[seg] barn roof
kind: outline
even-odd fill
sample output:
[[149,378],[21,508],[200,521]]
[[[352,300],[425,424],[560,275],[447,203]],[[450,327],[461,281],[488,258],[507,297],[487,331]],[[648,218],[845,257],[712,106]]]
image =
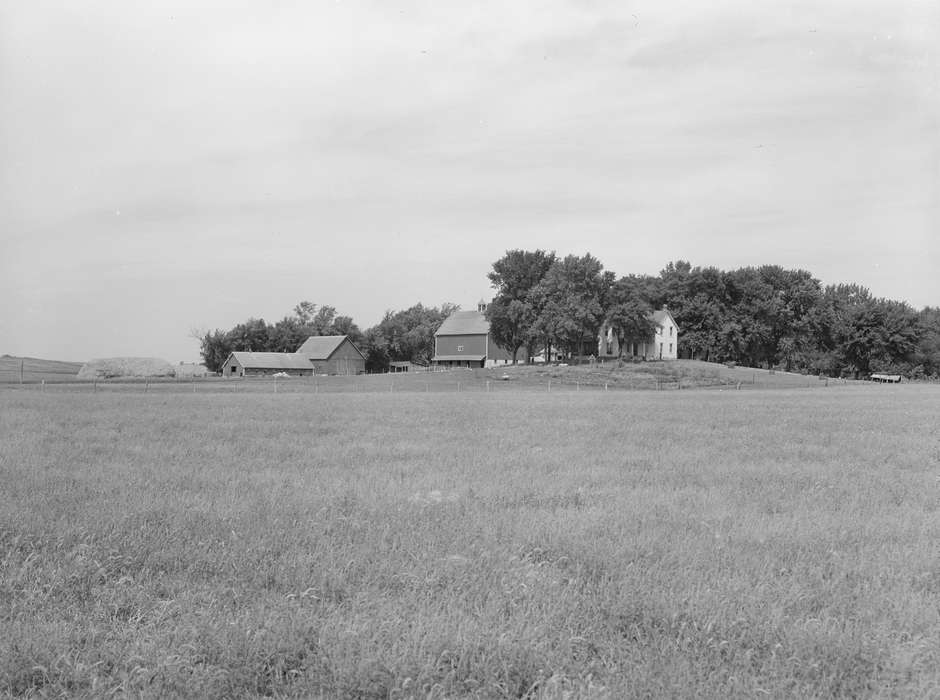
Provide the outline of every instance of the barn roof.
[[327,360],[339,347],[347,339],[347,335],[338,335],[334,336],[312,336],[307,339],[296,352],[302,354],[312,360]]
[[311,369],[310,359],[306,356],[293,353],[261,352],[246,352],[238,351],[231,354],[242,367],[246,368],[269,369]]
[[490,326],[483,313],[475,310],[457,311],[453,313],[444,321],[435,334],[436,335],[465,335],[488,334]]

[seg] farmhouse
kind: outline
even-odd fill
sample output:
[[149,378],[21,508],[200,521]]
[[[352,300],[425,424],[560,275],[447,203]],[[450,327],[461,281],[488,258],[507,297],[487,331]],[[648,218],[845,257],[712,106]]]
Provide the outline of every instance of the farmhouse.
[[271,375],[281,372],[296,376],[309,376],[313,374],[314,369],[310,361],[306,356],[295,353],[255,352],[232,352],[222,367],[222,377],[258,376]]
[[622,354],[619,344],[618,339],[612,328],[605,324],[601,329],[598,339],[598,358],[621,356],[647,360],[675,360],[678,356],[678,326],[668,309],[665,307],[651,313],[649,317],[655,325],[655,331],[651,336],[645,339],[625,339]]
[[312,336],[305,341],[298,350],[296,354],[306,356],[317,374],[346,375],[355,375],[365,372],[365,357],[346,335],[336,336]]
[[510,363],[513,359],[508,352],[496,345],[490,334],[490,326],[484,314],[485,304],[481,302],[476,311],[456,311],[445,320],[435,334],[435,347],[432,363],[438,366],[455,367],[484,367]]

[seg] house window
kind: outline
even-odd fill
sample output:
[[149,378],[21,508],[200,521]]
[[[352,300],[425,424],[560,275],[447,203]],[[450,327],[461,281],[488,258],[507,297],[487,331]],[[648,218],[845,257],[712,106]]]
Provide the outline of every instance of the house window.
[[669,334],[671,338],[673,334],[673,328],[671,325],[669,328]]
[[457,352],[462,352],[464,348],[464,346],[462,345],[458,345],[457,348]]
[[669,353],[671,354],[673,350],[673,345],[671,342],[669,345]]

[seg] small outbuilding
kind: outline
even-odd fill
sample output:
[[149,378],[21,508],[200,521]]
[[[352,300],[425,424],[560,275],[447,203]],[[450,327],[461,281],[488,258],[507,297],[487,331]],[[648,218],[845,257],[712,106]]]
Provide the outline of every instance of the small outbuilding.
[[283,372],[293,376],[311,376],[314,372],[314,367],[311,361],[306,356],[295,353],[255,352],[236,352],[231,353],[222,368],[222,377],[261,376],[268,376]]

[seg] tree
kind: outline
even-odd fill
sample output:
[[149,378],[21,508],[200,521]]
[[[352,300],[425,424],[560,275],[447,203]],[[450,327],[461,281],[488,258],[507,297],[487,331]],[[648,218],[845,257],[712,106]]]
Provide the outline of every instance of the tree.
[[390,361],[409,361],[425,365],[429,364],[434,352],[434,335],[445,318],[460,307],[446,303],[439,308],[433,307],[426,307],[419,303],[408,309],[396,312],[387,311],[381,322],[366,332],[365,339],[367,354],[367,365],[371,371],[381,371],[388,367]]
[[563,346],[570,354],[581,354],[585,342],[595,342],[605,316],[605,306],[612,281],[612,275],[604,274],[601,262],[588,253],[581,257],[570,255],[554,263],[539,283],[533,288],[528,296],[536,312],[533,333],[542,339],[548,350],[552,346]]
[[363,339],[363,333],[350,316],[336,316],[332,321],[331,335],[346,335],[354,345],[360,345]]
[[216,373],[220,372],[225,362],[233,350],[228,333],[217,329],[213,332],[206,332],[200,342],[200,354],[208,371]]
[[[531,328],[536,316],[533,311],[529,293],[544,277],[556,260],[554,252],[548,253],[542,250],[526,251],[517,249],[506,251],[505,255],[494,263],[488,277],[497,294],[487,308],[486,316],[490,323],[490,332],[497,345],[511,353],[515,364],[519,349],[532,341]],[[532,356],[531,347],[526,359]]]
[[650,316],[652,310],[649,304],[641,298],[639,291],[634,281],[627,278],[622,278],[611,286],[608,295],[608,306],[605,319],[617,338],[619,351],[617,355],[622,356],[625,342],[629,340],[634,341],[644,341],[655,332],[655,325]]
[[233,351],[239,351],[260,352],[269,351],[269,344],[270,338],[269,327],[264,320],[251,318],[244,322],[236,325],[228,334],[229,339]]

